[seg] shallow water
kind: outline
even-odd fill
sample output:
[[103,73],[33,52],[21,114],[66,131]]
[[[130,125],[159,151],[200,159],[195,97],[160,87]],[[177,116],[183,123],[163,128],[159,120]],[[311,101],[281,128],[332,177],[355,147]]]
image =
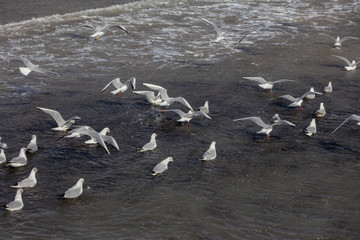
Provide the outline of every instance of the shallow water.
[[[359,4],[355,1],[223,1],[219,2],[194,0],[174,1],[154,1],[150,0],[98,9],[44,17],[0,26],[0,42],[1,60],[0,91],[2,115],[0,119],[0,134],[9,147],[6,151],[8,159],[17,156],[19,149],[27,144],[32,134],[38,135],[39,151],[29,157],[28,166],[18,169],[0,167],[0,200],[4,205],[12,200],[16,192],[8,187],[27,176],[34,165],[39,169],[37,186],[23,193],[25,207],[15,214],[3,213],[0,225],[4,238],[65,239],[358,239],[360,235],[359,226],[359,163],[358,126],[352,121],[333,134],[329,134],[346,118],[357,111],[359,71],[347,72],[342,70],[343,63],[330,55],[339,55],[354,59],[360,51],[359,41],[347,40],[341,49],[334,49],[330,40],[318,34],[359,36]],[[147,90],[141,83],[150,82],[167,88],[170,96],[184,96],[195,109],[209,100],[211,120],[200,118],[192,120],[191,126],[179,124],[175,113],[164,115],[129,90],[119,96],[112,95],[109,90],[99,93],[110,80],[117,77],[126,80],[133,76],[137,78],[137,90]],[[76,115],[82,118],[78,125],[88,125],[99,131],[107,125],[120,146],[120,152],[110,147],[111,156],[100,147],[90,147],[83,144],[84,139],[65,139],[57,141],[63,134],[50,130],[55,124],[50,116],[35,108],[44,107],[58,110],[66,118]],[[232,122],[236,117],[259,116],[266,122],[276,113],[297,126],[292,128],[283,126],[275,127],[269,143],[264,136],[256,134],[260,127],[250,122]],[[330,80],[333,84],[334,92],[303,103],[305,111],[290,109],[286,100],[270,100],[285,93],[298,97],[313,86],[319,92]],[[85,23],[100,23],[119,22],[129,30],[129,36],[117,29],[94,42],[89,36],[91,31],[78,27]],[[43,68],[60,73],[59,77],[34,73],[24,78],[17,68],[23,65],[18,56],[26,57]],[[262,76],[266,79],[273,80],[284,78],[293,79],[298,82],[275,85],[273,93],[264,91],[252,82],[241,78],[245,76]],[[81,177],[86,179],[83,196],[73,201],[63,201],[57,197]],[[304,132],[320,102],[324,102],[328,115],[317,121],[318,133],[312,137],[305,136]],[[218,158],[213,162],[202,163],[198,160],[213,141],[217,141]],[[149,176],[153,167],[168,156],[175,158],[165,173],[157,177]],[[158,148],[152,152],[141,154],[136,149],[147,142],[154,131],[158,134]],[[216,37],[212,28],[200,20],[200,17],[210,20],[225,32],[225,43],[214,42]],[[234,45],[244,34],[249,34],[236,50]],[[185,109],[180,104],[169,107]]]

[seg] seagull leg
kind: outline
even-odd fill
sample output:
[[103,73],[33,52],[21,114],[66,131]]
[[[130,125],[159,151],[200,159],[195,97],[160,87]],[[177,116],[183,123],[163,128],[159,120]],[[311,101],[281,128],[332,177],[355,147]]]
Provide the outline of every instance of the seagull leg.
[[300,106],[298,107],[300,107],[303,112],[305,110]]
[[268,134],[267,137],[269,143],[270,141],[269,135]]
[[188,126],[191,126],[190,122],[188,120]]
[[95,38],[94,41],[96,41],[101,37],[99,36]]
[[115,95],[117,96],[121,96],[119,95],[123,92],[120,92]]
[[270,89],[270,92],[273,93],[273,91],[274,90]]

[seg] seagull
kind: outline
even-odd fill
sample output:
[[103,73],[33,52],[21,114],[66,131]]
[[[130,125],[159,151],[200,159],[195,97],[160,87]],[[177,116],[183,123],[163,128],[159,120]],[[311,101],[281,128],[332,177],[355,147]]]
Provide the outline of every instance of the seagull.
[[[113,146],[118,150],[119,150],[119,147],[116,141],[112,136],[106,135],[108,132],[109,134],[111,133],[109,128],[107,127],[106,127],[101,131],[99,133],[101,137],[104,141],[104,142],[109,144]],[[97,140],[93,137],[89,136],[92,138],[86,141],[85,140],[85,144],[98,144]]]
[[211,25],[215,31],[216,32],[217,38],[216,37],[215,42],[219,42],[223,41],[225,37],[224,36],[224,32],[219,29],[214,23],[206,19],[202,18],[199,18],[206,23]]
[[37,182],[36,178],[36,174],[38,171],[38,170],[35,166],[31,171],[29,177],[17,183],[17,185],[10,186],[10,187],[15,188],[30,188],[35,186]]
[[274,126],[281,125],[286,125],[295,126],[295,124],[285,120],[280,120],[276,122],[271,124],[267,124],[262,121],[260,117],[251,116],[253,117],[248,117],[237,119],[232,120],[235,121],[244,120],[248,120],[252,121],[261,127],[263,128],[261,130],[256,133],[261,134],[266,134],[269,142],[270,142],[270,137],[269,139],[270,133],[273,129]]
[[80,178],[75,185],[70,188],[66,191],[65,192],[63,197],[66,198],[71,198],[71,199],[79,197],[83,192],[83,184],[85,180],[82,178]]
[[174,97],[176,98],[170,97],[168,96],[167,91],[166,89],[158,85],[148,83],[144,83],[142,84],[149,88],[156,91],[160,91],[159,92],[163,101],[158,105],[168,108],[170,104],[171,104],[176,101],[179,102],[190,109],[190,110],[194,111],[194,110],[191,106],[186,100],[185,98],[181,97]]
[[75,116],[65,121],[59,112],[55,110],[45,108],[37,107],[39,109],[52,116],[56,122],[58,126],[59,127],[52,128],[52,130],[57,131],[65,131],[69,129],[74,123],[75,125],[75,120],[78,120],[82,118]]
[[139,151],[140,152],[150,151],[154,150],[157,146],[156,137],[159,136],[155,133],[154,132],[151,136],[151,137],[150,141],[143,146]]
[[99,38],[107,32],[111,30],[109,29],[115,27],[120,29],[128,34],[129,34],[125,27],[119,24],[113,24],[102,26],[96,26],[92,24],[85,24],[80,27],[86,27],[94,30],[94,32],[90,37],[94,38],[94,41],[98,40]]
[[[305,99],[306,99],[310,100],[315,98],[315,94],[312,93],[307,95],[306,94]],[[309,91],[312,92],[314,92],[315,91],[313,87],[311,87]]]
[[326,111],[324,107],[324,103],[322,102],[321,101],[319,109],[317,109],[315,113],[316,117],[324,117],[326,115]]
[[284,79],[282,79],[274,81],[268,81],[261,77],[243,77],[243,78],[248,80],[257,82],[260,87],[267,90],[270,89],[271,93],[272,91],[273,86],[275,83],[288,82],[295,82],[294,80]]
[[0,153],[0,164],[2,164],[6,162],[6,156],[3,148],[2,150],[1,148]]
[[96,131],[92,128],[88,126],[83,126],[79,127],[70,131],[67,135],[59,139],[66,138],[78,138],[83,136],[84,135],[90,136],[93,139],[103,147],[110,156],[110,153],[105,143],[103,136],[102,136]]
[[317,129],[316,127],[316,123],[315,119],[312,119],[312,120],[309,126],[305,129],[305,133],[307,136],[311,136],[316,133]]
[[153,91],[133,91],[133,93],[140,95],[144,95],[146,99],[149,103],[154,105],[158,105],[163,101],[160,95],[160,93],[159,91],[156,97],[155,94]]
[[122,82],[121,84],[120,78],[116,78],[111,81],[102,89],[101,93],[105,91],[110,85],[112,85],[117,89],[111,92],[111,93],[118,96],[122,93],[124,92],[131,86],[133,90],[135,90],[136,84],[136,78],[134,77],[132,77],[123,84]]
[[323,92],[327,93],[331,93],[333,90],[332,84],[330,81],[327,86],[323,88]]
[[205,101],[204,105],[199,108],[199,111],[205,113],[205,114],[209,114],[209,102],[207,101]]
[[344,124],[348,121],[350,120],[354,120],[357,121],[357,125],[360,125],[360,116],[353,114],[352,115],[343,121],[332,133],[334,133],[336,131]]
[[5,149],[9,148],[8,147],[7,144],[2,142],[3,138],[0,136],[0,148]]
[[351,71],[356,69],[357,65],[358,63],[359,65],[360,61],[356,62],[355,61],[354,59],[351,63],[348,59],[347,59],[344,57],[336,55],[331,55],[333,56],[344,61],[344,62],[349,65],[344,67],[347,71]]
[[30,143],[27,145],[26,150],[28,152],[33,153],[37,151],[38,150],[37,139],[36,135],[32,135],[32,137]]
[[12,166],[13,167],[19,167],[23,166],[27,164],[27,158],[25,152],[26,152],[26,148],[24,147],[23,146],[20,150],[19,156],[17,157],[15,157],[10,160],[8,165]]
[[21,195],[24,190],[20,188],[21,189],[17,189],[16,195],[14,200],[6,205],[5,208],[6,210],[11,211],[15,211],[20,210],[22,209],[24,205],[22,199],[22,195]]
[[179,109],[169,109],[167,110],[160,110],[158,111],[167,112],[165,111],[173,112],[177,113],[180,117],[181,118],[176,121],[183,122],[187,122],[189,126],[190,124],[191,126],[190,122],[194,116],[201,116],[205,117],[209,119],[213,119],[205,113],[201,111],[191,111],[191,110],[187,113],[186,113]]
[[280,115],[276,113],[275,116],[274,114],[270,121],[273,123],[275,123],[281,120],[280,116],[278,116]]
[[338,35],[337,38],[335,38],[329,35],[321,33],[318,33],[321,35],[326,36],[330,38],[335,41],[334,46],[335,47],[340,48],[342,46],[342,42],[343,42],[350,39],[360,39],[356,37],[346,37],[340,38]]
[[303,98],[310,94],[317,94],[322,95],[322,93],[317,92],[313,91],[309,91],[298,97],[296,98],[290,95],[284,95],[271,99],[272,100],[279,98],[283,98],[293,102],[288,106],[293,107],[299,107],[303,110],[305,110],[301,107],[302,101],[303,103]]
[[45,70],[39,67],[39,65],[36,65],[34,64],[29,60],[23,57],[20,57],[20,59],[24,64],[27,67],[19,67],[19,69],[22,74],[26,76],[30,74],[29,73],[33,71],[45,74],[51,74],[59,76],[57,75],[60,75],[56,73],[48,70]]
[[162,173],[168,169],[168,164],[169,162],[173,162],[173,158],[172,157],[168,157],[162,161],[155,166],[152,171],[152,176],[156,176],[158,174]]
[[215,146],[216,142],[214,141],[213,141],[207,151],[205,152],[200,160],[205,161],[214,160],[216,157],[217,156]]

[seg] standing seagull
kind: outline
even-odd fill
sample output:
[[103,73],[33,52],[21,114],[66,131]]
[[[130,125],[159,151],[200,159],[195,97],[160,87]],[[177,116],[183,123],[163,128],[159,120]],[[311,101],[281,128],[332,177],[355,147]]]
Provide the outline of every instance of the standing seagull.
[[6,210],[11,211],[15,211],[20,210],[22,209],[24,205],[22,199],[22,192],[24,192],[24,190],[20,188],[20,189],[17,190],[15,198],[12,202],[8,203],[5,207]]
[[309,126],[305,129],[305,133],[307,136],[311,136],[316,133],[317,129],[316,127],[316,123],[315,119],[312,119],[312,120]]
[[224,32],[219,29],[214,23],[206,19],[202,18],[200,18],[202,21],[206,23],[211,25],[215,31],[216,32],[217,38],[216,37],[215,42],[219,42],[223,41],[225,37],[224,36]]
[[29,75],[30,72],[35,71],[33,72],[38,72],[44,74],[51,74],[59,76],[57,75],[60,75],[56,73],[48,70],[45,70],[39,67],[39,65],[36,65],[34,64],[29,60],[25,58],[21,57],[20,59],[24,64],[27,67],[19,67],[20,72],[24,75],[26,76]]
[[94,30],[94,32],[90,37],[94,38],[94,41],[98,40],[99,38],[105,34],[105,33],[110,31],[110,28],[116,27],[122,30],[128,34],[129,34],[125,27],[119,24],[113,24],[102,26],[96,26],[92,24],[85,24],[81,26],[84,27],[86,27]]
[[352,115],[343,121],[332,133],[334,133],[336,131],[344,124],[348,121],[350,120],[354,120],[357,121],[357,125],[360,125],[360,116],[353,114]]
[[268,140],[270,143],[270,137],[269,139],[270,133],[273,129],[274,126],[281,125],[286,125],[295,126],[295,124],[285,120],[280,120],[271,124],[267,124],[262,121],[260,117],[256,117],[254,116],[252,117],[248,117],[237,119],[232,120],[234,121],[245,120],[249,120],[255,123],[261,127],[263,128],[261,130],[256,133],[261,134],[266,134]]
[[132,77],[123,84],[122,82],[121,84],[120,78],[118,78],[114,79],[107,84],[102,90],[101,93],[105,91],[110,85],[112,85],[117,89],[111,92],[111,93],[118,96],[122,93],[124,92],[131,86],[133,90],[135,90],[136,84],[136,78],[134,77]]
[[32,135],[32,137],[30,143],[27,145],[26,150],[28,152],[33,153],[37,151],[38,150],[37,139],[36,135]]
[[334,46],[335,47],[340,48],[342,46],[342,42],[343,42],[350,39],[354,39],[356,40],[360,38],[355,37],[346,37],[340,38],[338,35],[337,38],[335,38],[329,35],[321,33],[319,33],[319,34],[330,38],[335,41]]
[[213,141],[207,151],[205,152],[200,160],[205,161],[214,160],[217,156],[216,150],[215,147],[216,142],[214,141]]
[[23,146],[20,150],[19,156],[17,157],[15,157],[10,160],[8,165],[12,166],[13,167],[21,167],[26,165],[27,163],[26,150],[25,146],[24,148]]
[[328,85],[323,88],[323,92],[327,93],[331,93],[333,90],[332,84],[333,83],[329,82]]
[[158,174],[162,173],[168,169],[168,164],[169,162],[173,162],[173,158],[172,157],[168,157],[162,161],[155,166],[152,171],[152,176],[156,176]]
[[159,92],[163,101],[158,105],[168,108],[169,106],[169,105],[176,101],[177,102],[179,102],[193,111],[194,110],[184,97],[169,97],[166,89],[158,85],[146,83],[143,83],[143,85],[151,89]]
[[303,111],[303,107],[302,109],[301,105],[303,101],[303,97],[304,98],[310,94],[317,94],[322,95],[322,93],[312,91],[308,91],[299,97],[296,98],[290,95],[284,95],[271,99],[272,100],[279,98],[283,98],[288,100],[292,102],[292,103],[288,106],[293,107],[296,109],[296,107],[300,107]]
[[75,122],[75,120],[78,120],[82,118],[75,116],[65,121],[59,112],[55,110],[45,108],[37,107],[39,109],[52,116],[53,118],[56,122],[58,126],[59,127],[52,128],[52,130],[59,131],[65,131],[69,129]]
[[17,185],[10,186],[10,187],[15,188],[30,188],[36,185],[37,181],[36,178],[36,174],[38,171],[38,170],[35,166],[31,171],[29,177],[17,183]]
[[344,61],[344,62],[349,65],[344,67],[346,69],[344,70],[350,71],[355,70],[357,66],[358,63],[359,65],[360,61],[356,62],[355,61],[354,59],[351,63],[347,58],[341,56],[335,55],[331,55],[333,56]]
[[326,111],[324,107],[324,103],[322,102],[321,101],[319,109],[317,109],[315,113],[316,117],[324,117],[326,115]]
[[150,151],[154,150],[157,146],[157,144],[156,140],[157,134],[155,133],[154,132],[151,136],[151,137],[150,141],[143,146],[139,151],[140,152]]
[[63,197],[66,198],[71,198],[71,199],[79,197],[83,192],[83,184],[85,180],[82,178],[80,178],[76,184],[70,188],[65,192]]
[[2,150],[1,148],[0,153],[0,164],[2,164],[6,162],[6,156],[3,148]]
[[264,89],[269,90],[272,92],[273,85],[276,83],[287,82],[295,82],[294,80],[284,79],[282,79],[274,81],[268,81],[261,77],[242,77],[245,79],[257,82],[260,87]]

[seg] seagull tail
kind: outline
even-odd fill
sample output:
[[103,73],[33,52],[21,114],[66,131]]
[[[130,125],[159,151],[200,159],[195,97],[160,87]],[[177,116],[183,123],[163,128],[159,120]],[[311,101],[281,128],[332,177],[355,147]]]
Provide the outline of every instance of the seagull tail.
[[32,70],[26,67],[19,67],[20,72],[24,75],[27,76],[31,71]]

